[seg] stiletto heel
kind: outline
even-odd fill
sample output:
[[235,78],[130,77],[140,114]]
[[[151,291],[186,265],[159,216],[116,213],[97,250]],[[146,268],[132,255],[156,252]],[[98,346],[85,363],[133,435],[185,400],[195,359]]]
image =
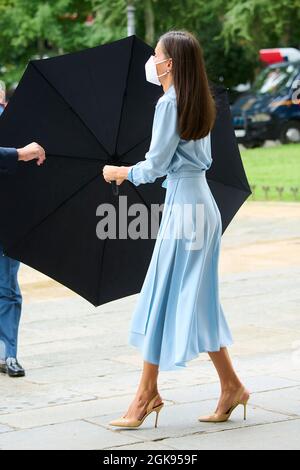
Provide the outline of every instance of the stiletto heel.
[[237,397],[234,401],[232,406],[224,413],[219,414],[215,412],[212,415],[208,416],[202,416],[198,418],[199,421],[204,422],[223,422],[228,420],[231,414],[236,407],[240,404],[244,406],[244,420],[246,420],[246,406],[250,396],[249,392],[246,391],[244,387],[241,387],[237,393],[236,397]]
[[159,413],[163,406],[164,405],[159,405],[159,409],[157,409],[156,414],[155,427],[157,427],[158,417]]
[[246,404],[244,404],[244,420],[246,420]]
[[160,412],[164,405],[163,401],[159,404],[155,406],[153,406],[153,404],[158,396],[160,395],[156,394],[149,402],[147,406],[147,409],[145,415],[140,419],[129,418],[125,418],[124,416],[110,422],[108,423],[113,426],[125,427],[136,428],[140,426],[148,415],[155,411],[156,412],[155,427],[157,427],[158,417],[159,412]]

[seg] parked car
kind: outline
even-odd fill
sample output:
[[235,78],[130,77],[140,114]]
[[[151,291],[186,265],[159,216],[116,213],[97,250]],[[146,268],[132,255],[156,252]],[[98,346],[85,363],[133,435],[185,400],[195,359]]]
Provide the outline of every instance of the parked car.
[[238,142],[249,148],[260,146],[267,140],[275,140],[279,139],[282,143],[300,142],[300,61],[286,61],[272,64],[261,71],[250,90],[244,93],[231,107],[234,128]]

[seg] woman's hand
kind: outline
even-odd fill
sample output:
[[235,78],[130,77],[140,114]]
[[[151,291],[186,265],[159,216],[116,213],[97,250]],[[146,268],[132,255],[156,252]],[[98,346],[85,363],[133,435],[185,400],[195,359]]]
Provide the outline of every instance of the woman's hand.
[[106,182],[111,183],[111,181],[116,181],[116,185],[121,185],[127,177],[130,167],[119,166],[111,165],[105,165],[103,168],[103,176]]

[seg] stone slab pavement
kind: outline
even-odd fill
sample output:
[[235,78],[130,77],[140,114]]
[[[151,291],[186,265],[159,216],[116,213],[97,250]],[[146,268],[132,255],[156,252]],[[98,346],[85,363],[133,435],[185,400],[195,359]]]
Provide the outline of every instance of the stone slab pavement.
[[214,410],[219,394],[218,377],[209,356],[203,353],[188,363],[186,371],[162,371],[159,377],[159,388],[166,405],[159,415],[158,427],[154,428],[155,415],[150,415],[140,428],[131,430],[112,428],[107,423],[124,413],[132,399],[139,381],[142,359],[138,350],[127,344],[128,327],[137,296],[132,296],[95,308],[67,289],[39,273],[25,266],[21,267],[20,278],[24,299],[24,307],[20,331],[19,359],[26,369],[27,375],[22,379],[10,379],[6,376],[0,376],[0,449],[101,449],[116,450],[143,449],[148,450],[245,449],[300,449],[300,204],[292,203],[247,201],[223,236],[219,270],[220,278],[220,299],[232,331],[235,343],[229,350],[234,364],[242,380],[252,393],[247,409],[247,420],[243,421],[243,407],[237,407],[227,423],[200,423],[196,417]]

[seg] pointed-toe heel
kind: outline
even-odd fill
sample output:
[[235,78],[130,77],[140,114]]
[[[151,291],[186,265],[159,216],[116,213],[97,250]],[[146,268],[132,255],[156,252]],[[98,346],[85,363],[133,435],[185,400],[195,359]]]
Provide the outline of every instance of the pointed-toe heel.
[[109,422],[109,425],[121,427],[137,428],[138,427],[143,423],[147,416],[153,412],[156,412],[155,426],[153,427],[157,428],[158,418],[159,413],[165,404],[163,402],[158,405],[154,406],[153,405],[153,404],[158,396],[158,394],[156,394],[149,402],[147,406],[147,409],[145,415],[140,419],[128,418],[124,417],[124,416],[117,419]]

